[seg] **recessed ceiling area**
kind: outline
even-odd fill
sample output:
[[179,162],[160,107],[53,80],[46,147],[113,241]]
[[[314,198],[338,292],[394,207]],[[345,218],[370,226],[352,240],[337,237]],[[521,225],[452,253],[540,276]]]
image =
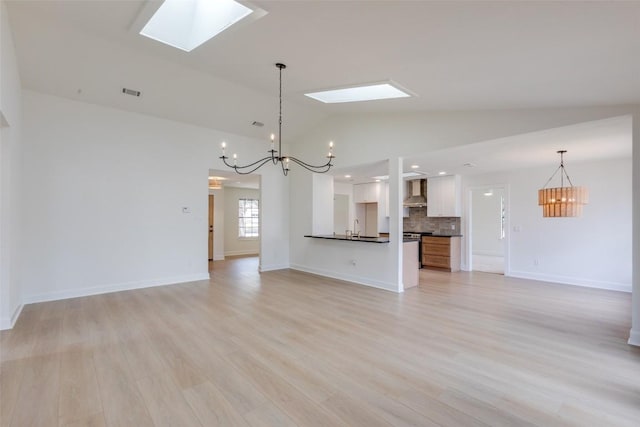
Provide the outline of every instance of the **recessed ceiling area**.
[[232,171],[227,170],[209,169],[209,177],[217,177],[221,178],[222,187],[246,188],[253,189],[260,189],[260,176],[256,174],[242,175],[236,173]]
[[[539,167],[549,165],[557,165],[558,159],[557,150],[567,150],[564,161],[569,164],[600,160],[623,158],[630,158],[632,154],[632,119],[629,115],[588,122],[503,138],[409,156],[403,158],[403,172],[420,172],[426,177],[437,176],[441,170],[449,174],[470,175]],[[381,161],[376,163],[349,168],[340,168],[333,172],[336,182],[361,183],[374,181],[373,177],[388,173],[387,161]],[[344,178],[345,173],[352,176],[348,179]],[[411,167],[419,164],[419,168]]]

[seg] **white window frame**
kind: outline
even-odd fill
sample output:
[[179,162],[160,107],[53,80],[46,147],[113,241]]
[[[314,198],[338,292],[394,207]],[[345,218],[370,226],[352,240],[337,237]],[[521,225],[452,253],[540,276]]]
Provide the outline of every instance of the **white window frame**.
[[[260,212],[259,199],[253,198],[240,198],[238,201],[238,239],[243,240],[255,240],[259,239]],[[255,204],[255,207],[250,206]]]

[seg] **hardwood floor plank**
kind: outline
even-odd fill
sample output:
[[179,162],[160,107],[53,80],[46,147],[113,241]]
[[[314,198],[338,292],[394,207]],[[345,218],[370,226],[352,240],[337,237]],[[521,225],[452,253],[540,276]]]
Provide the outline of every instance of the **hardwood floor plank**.
[[268,396],[271,401],[275,403],[278,407],[299,425],[308,426],[330,426],[347,425],[338,418],[314,403],[293,386],[285,381],[276,374],[250,357],[244,354],[232,354],[229,361],[248,377],[264,395]]
[[208,381],[188,389],[183,390],[183,394],[199,420],[203,426],[219,427],[234,426],[246,427],[249,425],[241,415],[224,396],[224,394]]
[[298,427],[298,424],[295,423],[277,407],[271,404],[267,404],[255,409],[244,416],[251,427],[271,427],[275,426],[282,427]]
[[425,426],[635,426],[640,415],[640,350],[626,344],[630,323],[630,294],[553,284],[480,273],[420,271],[420,284],[401,295],[292,270],[258,273],[257,258],[236,258],[212,264],[211,280],[108,294],[25,306],[14,329],[0,332],[0,425],[94,426],[209,425],[269,426],[360,425]]
[[60,424],[60,427],[104,427],[106,426],[104,417],[103,413],[98,413],[75,421],[68,424]]
[[107,426],[154,426],[146,406],[136,385],[134,375],[131,373],[122,349],[116,345],[99,347],[93,352],[93,356],[105,421]]
[[326,400],[321,405],[329,411],[339,417],[346,425],[353,426],[362,426],[373,427],[377,426],[384,427],[393,425],[376,416],[369,406],[361,402],[351,398],[347,395],[343,393],[337,393]]
[[174,426],[198,426],[202,425],[189,405],[182,394],[180,388],[170,375],[147,377],[137,381],[138,386],[151,416],[156,427],[165,426],[169,427]]
[[23,360],[23,372],[20,389],[12,415],[10,426],[20,427],[27,426],[49,426],[58,422],[58,399],[60,375],[60,354],[48,354]]
[[102,414],[102,408],[92,353],[88,351],[70,351],[61,354],[60,371],[59,407],[58,411],[59,423],[64,425],[90,418],[93,414]]
[[22,381],[24,359],[10,360],[3,362],[0,368],[0,426],[8,426],[12,417],[13,412],[18,400],[18,395]]

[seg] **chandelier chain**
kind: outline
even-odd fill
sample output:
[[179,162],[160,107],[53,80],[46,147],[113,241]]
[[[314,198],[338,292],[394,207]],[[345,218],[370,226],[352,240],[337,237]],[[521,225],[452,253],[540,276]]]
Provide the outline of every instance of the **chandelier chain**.
[[227,167],[234,169],[237,174],[249,174],[254,172],[271,161],[275,166],[280,163],[284,176],[288,175],[290,163],[292,162],[314,173],[327,173],[333,165],[332,162],[335,157],[333,154],[333,142],[329,142],[329,152],[326,157],[329,161],[320,165],[313,165],[291,156],[283,155],[282,148],[282,108],[283,104],[282,91],[283,84],[282,81],[282,70],[287,66],[281,62],[275,64],[279,71],[279,103],[278,126],[278,150],[275,150],[274,143],[274,135],[271,136],[271,150],[268,151],[269,155],[252,163],[244,165],[238,165],[237,155],[233,153],[233,165],[226,160],[230,158],[225,155],[226,142],[222,142],[222,155],[220,158]]

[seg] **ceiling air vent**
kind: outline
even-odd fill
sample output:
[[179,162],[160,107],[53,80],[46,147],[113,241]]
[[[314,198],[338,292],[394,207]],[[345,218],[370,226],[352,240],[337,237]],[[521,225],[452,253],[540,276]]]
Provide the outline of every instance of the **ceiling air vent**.
[[142,92],[126,88],[122,88],[122,93],[133,96],[140,97],[141,93]]

